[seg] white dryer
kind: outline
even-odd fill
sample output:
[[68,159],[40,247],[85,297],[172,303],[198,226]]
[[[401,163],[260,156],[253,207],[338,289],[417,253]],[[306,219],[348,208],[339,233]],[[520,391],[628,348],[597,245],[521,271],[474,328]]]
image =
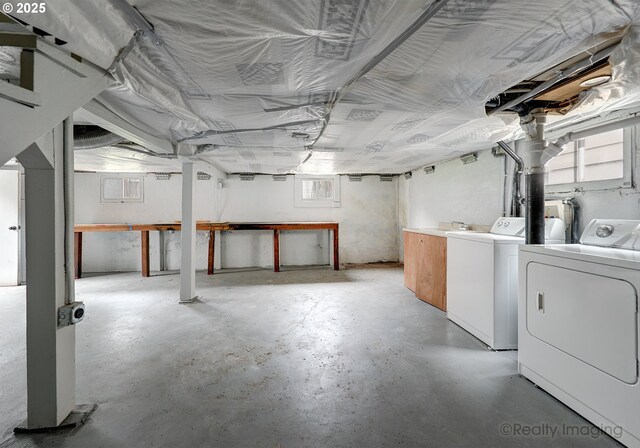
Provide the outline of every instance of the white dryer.
[[[525,218],[501,217],[494,224],[489,233],[460,232],[447,232],[447,317],[492,348],[497,349],[514,349],[518,348],[517,333],[518,247],[524,243]],[[564,243],[565,233],[564,221],[558,219],[546,219],[545,230],[546,241]]]
[[519,372],[621,442],[630,447],[640,448],[640,386],[638,382],[638,356],[639,338],[638,295],[640,288],[640,221],[599,219],[591,221],[581,236],[581,245],[522,246],[519,255],[520,280],[519,285]]

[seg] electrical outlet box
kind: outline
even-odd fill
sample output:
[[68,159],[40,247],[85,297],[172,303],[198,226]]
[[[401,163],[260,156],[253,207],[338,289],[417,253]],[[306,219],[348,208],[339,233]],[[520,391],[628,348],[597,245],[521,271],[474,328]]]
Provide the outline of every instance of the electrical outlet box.
[[83,320],[85,312],[85,304],[82,302],[72,302],[74,303],[67,304],[59,308],[58,309],[58,327],[64,327],[68,326],[73,325]]

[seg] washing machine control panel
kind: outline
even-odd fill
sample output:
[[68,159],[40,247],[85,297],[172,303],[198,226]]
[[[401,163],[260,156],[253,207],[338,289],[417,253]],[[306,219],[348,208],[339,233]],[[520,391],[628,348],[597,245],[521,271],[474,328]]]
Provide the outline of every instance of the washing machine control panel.
[[502,217],[497,219],[492,228],[490,233],[509,236],[524,236],[525,224],[525,218],[507,217]]
[[599,219],[594,219],[588,224],[583,233],[580,240],[580,244],[635,250],[640,250],[640,220]]
[[[525,237],[525,217],[502,217],[497,219],[492,228],[490,233],[508,236]],[[548,242],[550,240],[559,241],[564,241],[565,237],[565,224],[561,219],[555,218],[547,218],[545,221],[545,238]]]

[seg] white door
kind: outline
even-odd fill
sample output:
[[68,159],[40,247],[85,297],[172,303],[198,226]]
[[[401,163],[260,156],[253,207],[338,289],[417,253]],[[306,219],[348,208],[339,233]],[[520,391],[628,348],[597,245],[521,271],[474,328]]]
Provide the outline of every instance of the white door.
[[603,276],[533,262],[528,264],[526,277],[527,285],[526,297],[527,329],[531,335],[600,370],[628,384],[637,384],[637,299],[635,287],[625,280]]
[[19,234],[19,180],[20,172],[16,170],[0,170],[0,286],[14,286],[18,284],[18,274],[19,258],[18,254]]

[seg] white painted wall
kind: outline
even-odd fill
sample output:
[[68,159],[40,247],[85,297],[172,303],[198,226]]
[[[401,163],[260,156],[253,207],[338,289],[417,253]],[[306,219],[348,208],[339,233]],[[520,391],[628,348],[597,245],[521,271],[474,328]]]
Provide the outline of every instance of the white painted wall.
[[[458,159],[437,165],[436,172],[428,175],[422,170],[415,171],[410,181],[400,177],[398,197],[400,239],[402,227],[434,227],[440,223],[454,220],[468,223],[490,225],[502,214],[503,168],[504,159],[493,157],[490,150],[480,151],[478,162],[464,166]],[[574,197],[580,206],[580,234],[589,221],[596,218],[640,219],[640,188],[629,188],[591,191],[575,190],[553,196]],[[634,186],[640,184],[640,163],[639,144],[637,140],[634,145],[635,161]],[[403,245],[399,243],[399,259],[403,260]],[[511,161],[507,172],[511,173]],[[524,182],[521,189],[524,195]],[[508,183],[512,182],[510,173]]]
[[[503,158],[494,157],[489,149],[478,153],[478,161],[465,165],[458,159],[438,164],[434,173],[426,174],[422,169],[414,171],[411,179],[399,178],[399,239],[402,239],[402,228],[429,227],[438,227],[439,222],[461,221],[469,224],[490,225],[502,214],[502,195],[504,175]],[[399,243],[399,259],[403,258],[403,245]]]
[[[196,182],[197,220],[228,221],[335,221],[340,223],[340,258],[342,263],[362,263],[380,261],[397,261],[397,181],[381,183],[378,176],[363,177],[362,182],[350,182],[347,177],[341,177],[341,208],[294,208],[294,179],[290,175],[285,182],[274,182],[271,176],[256,176],[253,182],[242,181],[237,177],[224,178],[223,174],[215,173],[211,180]],[[156,180],[154,175],[145,176],[145,202],[137,204],[100,204],[100,173],[76,173],[76,223],[141,223],[170,222],[180,219],[181,175],[173,175],[169,181]],[[85,272],[140,270],[140,235],[133,233],[84,233],[83,268]],[[257,266],[265,267],[273,265],[272,231],[236,231],[224,232],[216,238],[216,268],[227,268]],[[292,265],[328,264],[331,241],[328,230],[327,231],[283,232],[281,236],[281,265]],[[165,249],[167,266],[169,270],[179,269],[180,237],[177,233],[165,235]],[[197,269],[206,269],[208,236],[206,232],[197,232]],[[152,232],[150,240],[151,270],[159,270],[159,232]],[[217,178],[222,179],[223,189],[217,189]]]
[[[168,180],[157,180],[153,174],[144,176],[144,203],[100,203],[100,173],[75,173],[75,219],[77,224],[110,223],[154,223],[179,221],[181,216],[181,175],[174,175]],[[140,234],[135,232],[116,233],[83,233],[83,271],[88,272],[117,271],[129,271],[140,270],[141,262]],[[215,181],[197,181],[196,195],[198,206],[195,217],[199,220],[211,220],[215,215]],[[159,232],[152,232],[150,239],[150,261],[152,270],[159,270]],[[166,235],[167,252],[172,253],[171,260],[176,262],[172,269],[179,269],[179,254],[173,256],[173,251],[179,247],[179,232]],[[198,232],[198,262],[206,267],[207,247],[207,234]]]

